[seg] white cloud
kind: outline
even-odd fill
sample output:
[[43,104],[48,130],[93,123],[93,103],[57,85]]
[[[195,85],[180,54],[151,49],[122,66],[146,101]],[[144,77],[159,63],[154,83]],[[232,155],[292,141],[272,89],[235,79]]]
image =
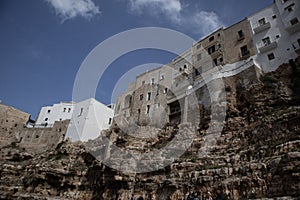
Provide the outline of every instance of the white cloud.
[[194,32],[198,33],[202,35],[206,35],[215,30],[221,26],[222,26],[222,23],[219,17],[215,12],[200,11],[194,13],[190,16],[185,18],[185,25],[194,30]]
[[168,18],[174,22],[179,23],[180,21],[180,13],[182,9],[182,5],[180,1],[181,0],[129,0],[131,12],[132,11],[136,12],[140,14],[148,11],[148,14],[154,15],[163,14],[168,17]]
[[57,15],[62,18],[62,22],[68,19],[71,19],[77,16],[80,16],[84,18],[89,19],[93,17],[95,15],[100,13],[98,5],[97,7],[92,0],[46,0],[49,4],[53,6]]
[[203,36],[215,30],[221,26],[222,22],[219,17],[215,12],[202,11],[202,10],[198,11],[186,10],[190,8],[186,5],[183,5],[180,0],[126,0],[129,1],[130,10],[139,14],[140,15],[147,13],[156,16],[161,15],[172,22],[175,25],[187,29]]

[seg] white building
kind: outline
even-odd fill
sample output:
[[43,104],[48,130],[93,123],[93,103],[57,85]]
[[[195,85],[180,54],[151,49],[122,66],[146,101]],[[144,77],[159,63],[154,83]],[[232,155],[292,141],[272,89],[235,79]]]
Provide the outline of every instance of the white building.
[[112,105],[106,106],[95,99],[91,98],[77,103],[72,102],[68,103],[61,102],[61,103],[50,106],[42,107],[36,121],[36,127],[51,127],[55,121],[60,121],[64,120],[69,119],[71,120],[67,131],[66,137],[70,137],[74,141],[79,140],[86,141],[90,139],[94,139],[99,136],[101,130],[107,129],[110,127],[114,113],[113,107]]
[[78,140],[85,141],[97,138],[102,130],[109,128],[112,123],[112,120],[114,115],[114,111],[110,108],[99,102],[95,98],[91,98],[75,104],[72,118],[69,126],[67,132],[66,137],[70,137],[74,141]]
[[47,127],[52,127],[55,121],[60,121],[68,119],[71,119],[73,111],[74,102],[60,102],[62,103],[55,104],[51,106],[42,107],[40,111],[36,120],[35,125],[36,127],[40,126]]
[[[252,31],[252,35],[253,41],[257,51],[257,55],[256,60],[261,66],[264,72],[276,70],[278,66],[289,61],[289,60],[297,57],[295,50],[300,45],[298,44],[300,36],[299,27],[299,22],[296,20],[299,19],[299,1],[295,0],[276,0],[276,2],[268,7],[248,17],[251,27]],[[291,7],[291,10],[288,9]]]

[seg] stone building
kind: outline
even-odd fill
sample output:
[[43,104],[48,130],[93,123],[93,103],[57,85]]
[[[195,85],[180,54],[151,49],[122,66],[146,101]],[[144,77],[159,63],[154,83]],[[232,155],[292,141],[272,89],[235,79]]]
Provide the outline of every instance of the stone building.
[[125,125],[134,123],[139,125],[144,124],[150,124],[158,126],[167,122],[166,116],[167,110],[167,94],[172,84],[172,80],[173,68],[168,65],[166,65],[142,74],[137,77],[135,82],[129,85],[127,91],[123,94],[117,98],[116,109],[114,118],[119,124],[123,124]]
[[24,112],[12,107],[6,105],[0,104],[0,146],[2,147],[12,145],[15,147],[17,146],[26,150],[30,152],[37,153],[45,151],[56,146],[60,142],[64,140],[67,129],[69,124],[69,120],[55,122],[52,127],[46,127],[38,126],[36,127],[28,126],[28,123],[32,123],[35,122],[30,119],[30,114]]
[[15,134],[16,131],[23,128],[27,126],[27,125],[30,120],[30,114],[24,112],[12,107],[6,105],[0,104],[0,145],[6,145],[12,142],[16,141]]
[[233,25],[225,29],[224,30],[224,38],[226,38],[224,44],[225,60],[224,58],[225,62],[224,64],[230,64],[235,63],[239,61],[247,59],[252,56],[256,54],[252,38],[250,25],[247,19],[244,19]]
[[66,134],[69,124],[70,120],[65,120],[63,121],[56,121],[53,125],[52,127],[25,128],[19,129],[15,132],[15,136],[17,140],[16,144],[20,147],[25,149],[30,152],[35,153],[39,153],[44,152],[50,149],[54,149],[57,145],[65,139]]
[[[145,104],[137,101],[143,97],[139,94],[147,95],[147,90],[151,95],[155,91],[155,87],[147,85],[141,85],[138,81],[138,77],[135,83],[130,84],[127,91],[117,98],[118,112],[115,118],[122,124],[127,124],[131,121],[141,124],[150,124],[151,121],[170,122],[176,124],[189,121],[188,117],[189,109],[194,110],[196,108],[190,105],[197,104],[204,107],[211,105],[212,97],[222,93],[220,87],[211,95],[208,89],[208,83],[215,84],[223,78],[236,75],[245,70],[252,69],[256,74],[253,81],[257,80],[261,72],[266,72],[275,70],[278,66],[295,58],[300,51],[300,9],[299,2],[295,0],[276,0],[273,4],[258,12],[226,28],[222,27],[197,42],[189,49],[184,53],[173,59],[169,66],[173,68],[172,73],[166,76],[171,78],[167,86],[169,88],[166,98],[160,99],[156,97],[156,101],[149,101]],[[141,76],[150,79],[154,72],[162,71],[162,67],[146,73]],[[198,102],[190,102],[191,94],[195,95]],[[163,105],[163,111],[154,109],[156,105]],[[148,117],[144,116],[145,109]],[[152,117],[150,121],[150,115],[157,118]]]

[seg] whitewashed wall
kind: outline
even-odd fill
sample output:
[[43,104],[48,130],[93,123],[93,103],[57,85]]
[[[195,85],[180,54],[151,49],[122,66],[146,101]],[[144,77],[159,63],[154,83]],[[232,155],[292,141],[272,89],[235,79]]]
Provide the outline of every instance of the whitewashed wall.
[[[262,68],[264,72],[275,71],[280,65],[297,56],[293,48],[290,33],[286,29],[281,18],[281,16],[276,4],[272,4],[272,5],[248,17],[252,30],[252,35],[253,41],[257,51],[257,55],[256,60]],[[264,52],[261,51],[260,47],[263,46],[262,39],[270,36],[271,43],[276,47]],[[270,27],[265,29],[260,32],[255,32],[255,28],[259,26],[258,21],[265,17],[266,23],[270,23]],[[272,61],[268,59],[268,55],[273,53],[275,57]]]

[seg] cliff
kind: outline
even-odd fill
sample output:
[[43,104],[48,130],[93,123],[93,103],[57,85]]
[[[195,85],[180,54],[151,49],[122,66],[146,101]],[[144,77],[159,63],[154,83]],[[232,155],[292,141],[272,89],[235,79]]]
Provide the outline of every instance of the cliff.
[[[196,136],[188,150],[170,165],[155,171],[144,173],[123,173],[106,166],[95,158],[86,148],[93,145],[96,151],[106,151],[105,155],[110,154],[112,164],[121,158],[108,148],[103,146],[101,138],[85,143],[73,143],[69,140],[60,143],[55,148],[43,153],[36,153],[32,151],[27,151],[14,143],[2,147],[0,154],[0,199],[129,199],[132,194],[136,197],[141,195],[146,199],[185,199],[187,193],[196,192],[199,197],[205,197],[209,192],[215,197],[217,193],[221,193],[227,199],[295,199],[300,197],[300,88],[300,59],[280,66],[276,71],[263,75],[257,80],[245,85],[241,77],[231,77],[224,80],[227,97],[227,113],[223,130],[215,145],[210,147],[210,153],[206,155],[199,153],[205,138],[210,120],[210,108],[203,108],[203,115]],[[132,150],[138,152],[145,152],[164,147],[184,128],[183,126],[175,127],[166,125],[163,129],[156,129],[149,127],[139,128],[140,134],[146,134],[152,131],[156,134],[155,138],[149,139],[141,137],[138,139],[123,132],[118,126],[114,125],[111,129],[102,133],[114,144],[120,148]]]

